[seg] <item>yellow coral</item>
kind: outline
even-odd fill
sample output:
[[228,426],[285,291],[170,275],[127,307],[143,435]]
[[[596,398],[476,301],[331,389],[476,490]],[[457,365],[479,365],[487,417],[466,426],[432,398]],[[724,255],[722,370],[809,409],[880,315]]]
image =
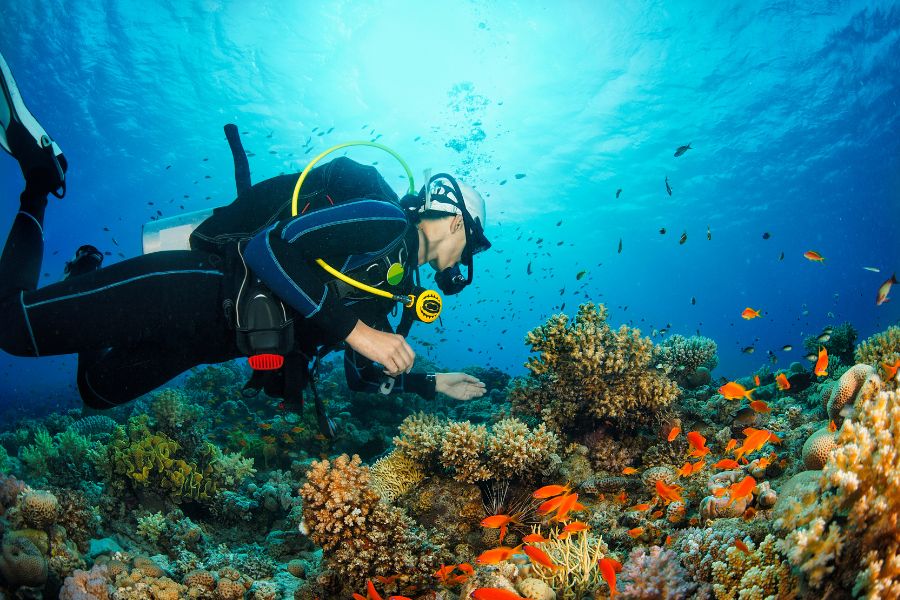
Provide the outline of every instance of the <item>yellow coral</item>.
[[813,588],[853,588],[854,595],[875,598],[900,597],[900,567],[897,557],[900,551],[900,478],[896,475],[900,460],[900,396],[894,383],[888,390],[876,376],[872,377],[877,393],[861,394],[856,399],[854,416],[843,424],[837,435],[837,448],[831,452],[818,483],[817,501],[805,507],[799,505],[785,513],[781,523],[789,532],[783,545],[791,561],[803,571]]
[[856,362],[869,364],[870,366],[877,367],[886,362],[891,364],[900,358],[900,326],[890,326],[883,332],[878,333],[866,339],[857,346],[855,353]]
[[582,304],[571,324],[566,315],[555,315],[527,334],[526,341],[538,355],[530,357],[525,365],[531,373],[528,379],[516,381],[510,394],[514,409],[522,413],[540,416],[553,431],[568,431],[587,428],[592,425],[588,415],[596,420],[615,419],[625,425],[636,425],[647,422],[657,411],[669,405],[679,393],[676,383],[651,367],[653,345],[650,339],[641,337],[639,330],[623,326],[614,331],[606,322],[607,312],[605,305]]
[[480,458],[485,447],[487,431],[484,425],[473,426],[469,421],[450,423],[445,432],[441,446],[440,461],[443,466],[452,472],[455,479],[468,483],[473,483],[491,478],[491,471],[481,462]]
[[394,445],[410,458],[428,463],[434,460],[440,447],[443,430],[443,425],[438,417],[434,415],[422,412],[408,416],[399,426],[400,436],[393,438]]
[[[560,600],[580,599],[588,592],[604,585],[598,566],[598,561],[609,554],[608,547],[602,539],[586,532],[560,539],[557,532],[551,532],[546,536],[549,541],[540,544],[540,549],[547,553],[554,562],[563,568],[552,570],[532,562],[531,568],[534,577],[545,582],[556,591]],[[532,527],[532,533],[540,533],[539,527]]]
[[394,450],[371,465],[370,470],[370,479],[372,487],[385,501],[392,502],[407,492],[423,480],[425,476],[420,464],[406,455],[402,451]]
[[712,563],[713,590],[717,600],[760,599],[768,598],[782,600],[789,600],[798,596],[796,578],[792,575],[790,566],[776,550],[776,540],[770,533],[755,549],[753,542],[748,538],[743,540],[749,549],[749,553],[745,553],[733,545],[726,550],[724,559]]

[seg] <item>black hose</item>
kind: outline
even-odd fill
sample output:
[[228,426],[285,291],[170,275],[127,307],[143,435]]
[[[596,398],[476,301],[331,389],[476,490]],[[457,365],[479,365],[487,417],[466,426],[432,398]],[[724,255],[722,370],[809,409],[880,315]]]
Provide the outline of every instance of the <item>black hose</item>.
[[251,187],[251,181],[249,163],[241,142],[237,126],[233,124],[225,124],[224,129],[233,156],[235,172],[235,179],[237,194],[239,195]]

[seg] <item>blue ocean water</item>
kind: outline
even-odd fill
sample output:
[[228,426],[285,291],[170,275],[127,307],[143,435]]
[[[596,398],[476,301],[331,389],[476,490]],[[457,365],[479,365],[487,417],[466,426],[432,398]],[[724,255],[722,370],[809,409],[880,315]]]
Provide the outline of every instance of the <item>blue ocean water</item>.
[[[62,147],[70,163],[68,196],[47,208],[43,285],[58,280],[75,247],[88,242],[109,253],[107,265],[141,253],[140,226],[152,217],[226,204],[234,198],[233,166],[221,126],[236,122],[249,152],[254,181],[303,168],[310,157],[340,141],[376,138],[405,156],[420,180],[424,168],[455,172],[486,194],[491,251],[476,258],[476,283],[459,297],[447,298],[442,328],[419,325],[413,331],[414,349],[453,370],[470,365],[495,366],[519,375],[528,352],[523,335],[559,309],[571,315],[586,298],[609,305],[611,322],[690,335],[698,332],[718,341],[720,364],[714,374],[733,379],[768,363],[771,350],[780,368],[803,358],[802,339],[828,325],[851,321],[863,338],[900,320],[897,301],[875,306],[875,291],[900,265],[900,7],[891,2],[744,2],[738,3],[590,2],[329,2],[4,2],[0,46],[32,111]],[[77,406],[73,357],[0,358],[0,395],[6,408],[34,410],[36,404]],[[0,231],[8,232],[23,180],[13,159],[0,157],[0,190],[10,207],[0,214]],[[402,192],[401,170],[388,155],[362,148],[348,155],[377,165]],[[747,306],[762,310],[763,318],[746,321],[739,314]],[[821,265],[802,258],[807,249],[826,258]],[[674,149],[690,142],[693,149],[675,158]]]

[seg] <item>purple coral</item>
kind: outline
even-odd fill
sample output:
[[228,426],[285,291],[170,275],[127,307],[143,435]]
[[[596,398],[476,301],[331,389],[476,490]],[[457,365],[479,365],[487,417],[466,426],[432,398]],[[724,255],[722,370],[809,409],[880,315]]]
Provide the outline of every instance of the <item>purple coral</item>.
[[675,552],[654,545],[647,554],[642,547],[633,550],[619,577],[620,597],[624,600],[680,600],[688,598],[695,592],[697,585],[688,580],[687,573],[681,565]]

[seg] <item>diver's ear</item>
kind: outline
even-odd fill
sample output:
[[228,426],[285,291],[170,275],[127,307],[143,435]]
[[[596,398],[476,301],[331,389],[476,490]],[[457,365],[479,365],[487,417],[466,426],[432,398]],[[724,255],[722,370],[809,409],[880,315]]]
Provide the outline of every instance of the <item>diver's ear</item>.
[[462,228],[464,224],[463,222],[463,218],[461,214],[456,214],[452,216],[452,220],[450,224],[452,233],[456,233],[458,231]]

